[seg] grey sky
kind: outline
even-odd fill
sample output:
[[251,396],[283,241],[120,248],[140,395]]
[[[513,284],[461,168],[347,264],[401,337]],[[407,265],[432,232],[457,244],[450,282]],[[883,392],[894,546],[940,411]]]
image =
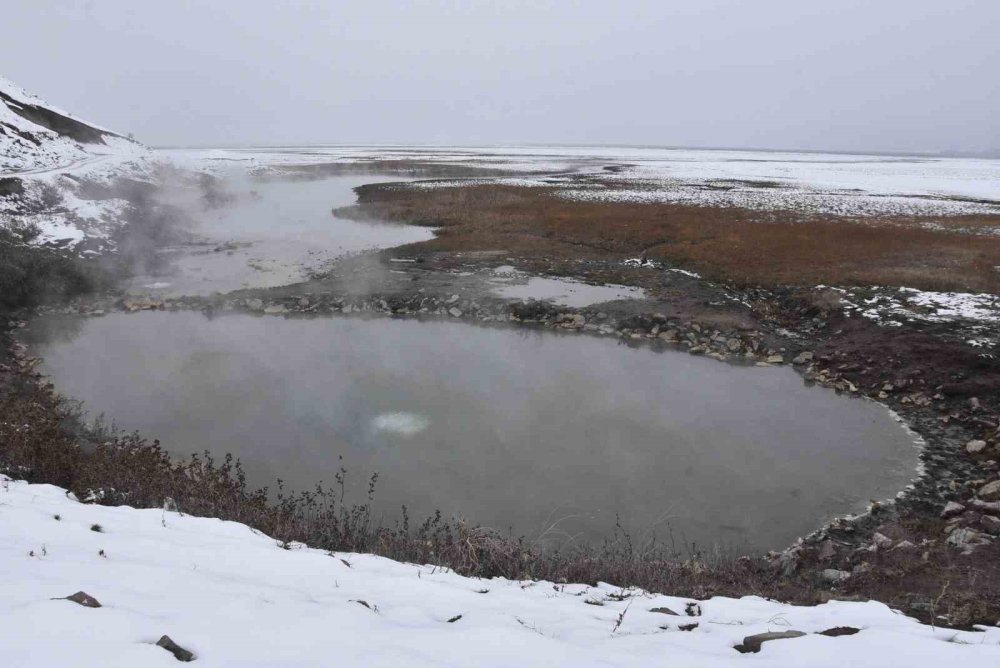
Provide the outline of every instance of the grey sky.
[[152,144],[198,144],[320,142],[490,143],[495,142],[610,143],[902,151],[1000,149],[1000,0],[691,0],[631,1],[513,0],[505,2],[410,1],[108,0],[5,0],[0,25],[0,71],[22,86],[79,115]]

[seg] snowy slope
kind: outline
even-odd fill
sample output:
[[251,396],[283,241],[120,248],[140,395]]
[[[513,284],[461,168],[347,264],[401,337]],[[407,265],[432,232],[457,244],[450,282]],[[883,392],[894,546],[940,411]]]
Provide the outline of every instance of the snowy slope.
[[99,126],[82,121],[27,92],[6,78],[0,77],[0,176],[35,173],[41,171],[70,168],[91,162],[103,156],[132,152],[138,147],[136,143]]
[[[78,503],[59,488],[0,480],[0,562],[0,642],[4,666],[176,666],[174,656],[154,644],[164,635],[195,654],[198,666],[546,666],[686,666],[939,666],[960,663],[966,668],[1000,665],[1000,627],[965,633],[925,626],[878,603],[832,602],[817,607],[797,607],[755,598],[705,600],[684,614],[691,600],[634,592],[619,601],[616,588],[474,579],[367,555],[331,554],[305,548],[282,549],[275,541],[240,524],[161,511],[102,507]],[[759,654],[740,654],[733,648],[749,634],[793,629],[807,633],[802,637],[766,642]],[[104,606],[92,609],[61,598],[83,590]],[[840,625],[862,629],[854,635],[830,638],[816,633]],[[658,607],[671,608],[677,616],[650,611]],[[678,627],[698,623],[691,631]]]
[[0,77],[0,224],[11,218],[36,225],[42,233],[37,242],[74,246],[87,239],[94,241],[90,246],[103,247],[113,230],[122,224],[122,214],[127,203],[119,199],[91,199],[84,194],[84,183],[108,185],[121,175],[136,179],[148,179],[153,155],[145,146],[98,126],[82,121],[28,93],[9,80]]

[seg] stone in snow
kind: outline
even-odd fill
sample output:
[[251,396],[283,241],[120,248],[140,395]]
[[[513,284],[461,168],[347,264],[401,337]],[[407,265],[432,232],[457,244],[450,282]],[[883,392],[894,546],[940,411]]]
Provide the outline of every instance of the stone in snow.
[[760,652],[763,643],[774,640],[798,638],[806,635],[804,632],[793,630],[788,631],[772,632],[757,634],[745,637],[742,644],[736,646],[735,649],[742,653],[755,653]]
[[65,598],[84,607],[97,608],[103,607],[102,606],[97,599],[82,591],[79,591],[72,595]]
[[678,614],[669,608],[665,607],[658,607],[650,609],[650,612],[677,616]]
[[178,645],[167,635],[163,635],[156,644],[158,646],[170,652],[178,661],[185,662],[193,661],[195,657],[192,652]]

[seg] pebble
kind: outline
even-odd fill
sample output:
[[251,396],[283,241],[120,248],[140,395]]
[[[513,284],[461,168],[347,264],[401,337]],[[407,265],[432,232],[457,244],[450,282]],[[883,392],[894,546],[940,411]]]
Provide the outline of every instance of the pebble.
[[980,453],[985,450],[987,445],[985,441],[981,440],[970,440],[966,445],[966,451],[971,454],[976,454]]

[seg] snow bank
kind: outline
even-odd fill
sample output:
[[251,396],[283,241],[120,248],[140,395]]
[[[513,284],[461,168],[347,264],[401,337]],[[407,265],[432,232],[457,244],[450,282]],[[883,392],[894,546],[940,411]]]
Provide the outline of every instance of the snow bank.
[[[774,666],[941,666],[960,662],[968,668],[1000,665],[1000,628],[968,633],[930,628],[877,603],[833,602],[814,607],[796,607],[756,598],[691,600],[618,590],[612,587],[470,579],[426,566],[404,564],[369,555],[329,554],[295,545],[290,551],[244,525],[162,511],[99,507],[78,503],[57,487],[0,481],[0,567],[5,579],[0,597],[0,639],[4,666],[175,666],[175,657],[154,644],[164,634],[195,654],[199,666],[532,666],[725,666],[746,664]],[[809,635],[765,643],[759,654],[741,655],[732,648],[749,634],[794,629]],[[104,605],[93,609],[60,598],[82,590]],[[861,628],[852,636],[828,637],[812,633],[838,626]],[[677,616],[650,611],[663,606],[677,612]],[[697,623],[689,632],[679,627]]]

